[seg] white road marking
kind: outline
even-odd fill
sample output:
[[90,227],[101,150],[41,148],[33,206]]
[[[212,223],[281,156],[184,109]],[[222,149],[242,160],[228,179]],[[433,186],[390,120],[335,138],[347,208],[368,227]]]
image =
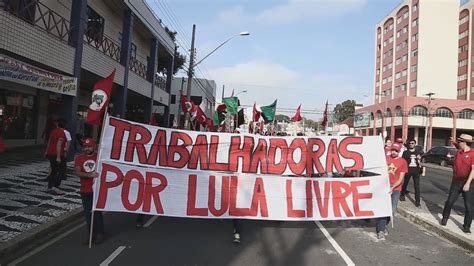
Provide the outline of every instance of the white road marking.
[[108,266],[123,250],[127,247],[125,246],[119,246],[108,258],[101,263],[100,262],[100,266]]
[[145,224],[144,227],[148,227],[157,219],[158,219],[159,216],[154,216],[148,220]]
[[85,226],[85,222],[82,223],[67,231],[47,242],[35,249],[27,253],[21,257],[8,264],[10,266],[14,266],[22,262],[27,259],[36,254],[55,243],[80,228]]
[[334,248],[336,250],[346,263],[348,265],[352,266],[356,265],[354,263],[339,245],[332,237],[329,233],[319,221],[315,221],[316,224],[325,236],[329,241]]

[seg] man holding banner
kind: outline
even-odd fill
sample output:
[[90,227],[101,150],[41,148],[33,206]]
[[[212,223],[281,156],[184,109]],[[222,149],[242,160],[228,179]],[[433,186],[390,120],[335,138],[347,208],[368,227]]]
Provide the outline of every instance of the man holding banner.
[[[404,181],[404,177],[408,170],[407,162],[403,158],[399,157],[400,150],[401,148],[399,144],[392,144],[391,149],[391,155],[387,156],[388,174],[389,172],[392,212],[394,213],[397,207],[403,182]],[[390,217],[383,217],[377,219],[376,225],[377,237],[380,240],[385,240],[385,236],[388,235],[388,231],[386,227],[390,220]]]

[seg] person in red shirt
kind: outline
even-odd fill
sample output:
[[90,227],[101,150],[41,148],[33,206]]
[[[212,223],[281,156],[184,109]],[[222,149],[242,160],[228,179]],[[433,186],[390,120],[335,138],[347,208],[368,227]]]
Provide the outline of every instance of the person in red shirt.
[[[75,173],[80,179],[80,193],[87,225],[87,230],[89,231],[91,227],[92,210],[93,200],[93,188],[94,178],[98,177],[98,173],[95,171],[96,167],[97,155],[95,151],[96,142],[90,138],[84,139],[83,145],[84,153],[79,155],[75,159]],[[102,243],[104,239],[104,227],[102,215],[100,211],[94,211],[94,225],[92,231],[92,239],[93,243],[98,244]],[[87,237],[83,243],[84,244],[88,244],[88,239]]]
[[[390,182],[390,189],[391,197],[392,211],[395,212],[398,202],[405,174],[408,172],[408,168],[407,163],[404,159],[399,157],[399,154],[401,149],[400,145],[395,143],[391,147],[391,156],[387,156],[387,163]],[[384,240],[386,235],[388,235],[387,225],[390,221],[390,217],[382,217],[377,219],[376,224],[377,239]]]
[[458,149],[455,155],[453,163],[453,176],[448,197],[443,210],[443,217],[440,222],[441,225],[445,226],[450,216],[450,212],[460,193],[462,193],[464,199],[465,213],[463,227],[463,231],[466,233],[471,233],[470,229],[473,217],[472,202],[474,195],[474,189],[471,185],[474,178],[474,150],[470,147],[473,140],[473,136],[466,134],[461,134],[456,143],[451,139],[453,143]]
[[386,156],[390,156],[391,154],[391,150],[392,142],[388,137],[385,141],[385,145],[384,149],[385,153]]
[[65,171],[64,167],[62,167],[66,160],[65,155],[66,137],[63,129],[58,127],[59,121],[57,120],[54,121],[55,128],[50,131],[47,148],[45,153],[45,157],[50,161],[50,173],[47,178],[48,184],[48,192],[57,195],[65,195],[59,188],[61,181],[61,176],[65,175]]

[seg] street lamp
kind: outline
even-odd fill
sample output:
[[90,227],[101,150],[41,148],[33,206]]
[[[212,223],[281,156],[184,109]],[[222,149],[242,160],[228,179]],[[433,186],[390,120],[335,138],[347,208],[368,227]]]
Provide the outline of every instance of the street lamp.
[[[228,42],[232,39],[239,36],[246,36],[250,35],[250,33],[245,31],[230,37],[205,56],[199,61],[196,63],[194,63],[195,57],[194,45],[195,43],[195,34],[196,26],[194,23],[193,28],[192,35],[191,50],[189,66],[188,71],[187,95],[187,99],[190,99],[192,82],[194,67],[198,66],[200,63],[212,54],[217,50]],[[190,124],[188,120],[189,120],[189,113],[186,113],[185,122],[185,128],[189,129]]]
[[237,92],[234,96],[235,97],[240,94],[248,92],[246,91],[248,90],[245,90]]

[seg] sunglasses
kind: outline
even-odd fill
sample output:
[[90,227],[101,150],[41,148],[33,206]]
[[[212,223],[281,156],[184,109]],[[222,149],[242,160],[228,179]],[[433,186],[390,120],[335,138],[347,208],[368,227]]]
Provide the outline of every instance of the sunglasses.
[[417,143],[412,142],[408,144],[412,145],[415,145]]

